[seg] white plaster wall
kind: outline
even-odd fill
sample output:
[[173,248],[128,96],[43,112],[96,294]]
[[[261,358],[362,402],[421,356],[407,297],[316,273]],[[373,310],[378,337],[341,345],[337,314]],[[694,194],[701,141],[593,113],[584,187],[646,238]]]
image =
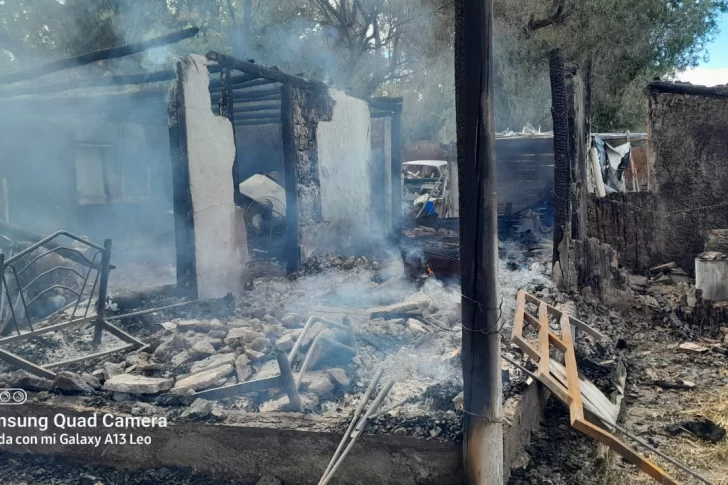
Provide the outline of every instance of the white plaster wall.
[[234,205],[232,175],[235,150],[232,125],[227,118],[217,116],[210,110],[209,77],[206,58],[198,55],[189,55],[181,60],[183,69],[181,82],[184,92],[188,158],[191,191],[194,214],[194,229],[198,294],[199,298],[211,298],[224,296],[228,292],[236,293],[241,287],[247,255],[244,224],[241,215]]
[[318,164],[320,182],[322,217],[324,221],[331,224],[331,230],[337,233],[340,245],[349,246],[367,237],[369,228],[369,213],[371,202],[371,178],[369,173],[371,156],[371,123],[369,107],[365,101],[348,96],[343,91],[329,90],[329,94],[335,103],[331,121],[319,122],[317,130]]

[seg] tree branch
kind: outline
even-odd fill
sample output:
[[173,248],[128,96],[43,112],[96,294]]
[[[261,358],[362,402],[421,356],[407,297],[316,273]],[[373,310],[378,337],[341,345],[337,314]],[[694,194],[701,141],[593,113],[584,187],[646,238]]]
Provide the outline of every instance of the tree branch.
[[556,11],[549,17],[536,20],[532,14],[531,17],[525,30],[527,38],[533,32],[552,25],[558,25],[563,23],[566,17],[564,13],[565,3],[566,0],[556,0]]

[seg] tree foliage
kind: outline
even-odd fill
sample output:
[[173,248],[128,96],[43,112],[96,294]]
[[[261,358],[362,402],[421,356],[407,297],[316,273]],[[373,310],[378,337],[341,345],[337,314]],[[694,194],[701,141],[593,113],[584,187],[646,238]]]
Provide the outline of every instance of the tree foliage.
[[[193,25],[202,29],[199,38],[129,58],[97,64],[76,75],[134,72],[170,67],[176,55],[213,49],[255,59],[259,63],[321,79],[328,78],[338,87],[362,96],[385,95],[405,97],[404,132],[409,139],[454,139],[453,0],[0,0],[0,70],[7,72],[54,59],[141,40]],[[563,50],[565,60],[583,66],[592,62],[593,124],[596,130],[641,129],[644,116],[644,87],[648,81],[694,65],[702,58],[705,45],[715,33],[717,15],[726,11],[728,0],[495,0],[495,59],[496,119],[499,130],[518,129],[529,123],[538,128],[550,129],[550,104],[546,53],[555,46]]]

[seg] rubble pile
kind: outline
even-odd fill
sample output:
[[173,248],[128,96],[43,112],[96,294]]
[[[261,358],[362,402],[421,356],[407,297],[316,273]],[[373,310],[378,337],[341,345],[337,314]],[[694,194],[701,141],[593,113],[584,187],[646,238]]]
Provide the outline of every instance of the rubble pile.
[[[230,296],[208,307],[203,303],[172,318],[164,311],[147,317],[146,348],[126,354],[115,354],[92,364],[79,363],[52,382],[18,373],[6,374],[8,381],[41,392],[40,400],[58,393],[84,394],[91,405],[111,407],[134,414],[166,415],[171,420],[222,421],[237,413],[273,413],[290,410],[288,395],[279,387],[216,399],[200,398],[199,392],[280,375],[277,353],[289,353],[300,343],[298,350],[291,360],[293,374],[301,379],[298,389],[304,413],[317,413],[329,423],[345,428],[374,373],[383,368],[385,379],[393,379],[396,383],[370,424],[369,433],[404,434],[428,439],[459,440],[462,424],[462,370],[460,366],[460,285],[443,282],[432,276],[413,281],[403,276],[402,259],[375,261],[359,258],[327,258],[314,272],[293,278],[262,277],[254,280],[233,306]],[[522,287],[548,294],[551,286],[540,261],[522,259],[514,272],[501,262],[503,335],[512,324],[516,290]],[[354,349],[350,354],[338,352],[336,347],[317,349],[311,366],[299,375],[303,362],[320,334],[339,346]],[[526,377],[519,369],[504,369],[504,392],[507,397],[515,394]],[[59,332],[43,336],[51,342],[64,336],[57,348],[66,348],[72,340],[90,342],[89,335]],[[304,334],[304,328],[312,316],[323,320],[314,322]],[[504,339],[504,351],[513,353]]]

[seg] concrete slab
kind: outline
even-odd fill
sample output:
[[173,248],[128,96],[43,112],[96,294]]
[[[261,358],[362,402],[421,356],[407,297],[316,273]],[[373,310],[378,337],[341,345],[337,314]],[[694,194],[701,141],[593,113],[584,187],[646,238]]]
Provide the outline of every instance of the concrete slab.
[[[34,428],[2,428],[2,435],[37,437],[38,444],[1,444],[0,450],[16,453],[30,453],[57,456],[90,464],[137,469],[168,467],[190,467],[216,478],[253,482],[266,473],[277,476],[285,483],[316,484],[341,439],[340,433],[330,431],[339,427],[337,422],[320,416],[291,413],[230,413],[225,424],[205,424],[197,422],[169,423],[167,427],[151,427],[140,429],[101,427],[62,430],[54,426],[54,416],[59,414],[69,417],[89,417],[97,413],[100,425],[105,410],[83,406],[78,398],[58,396],[51,402],[31,401],[22,406],[7,406],[3,414],[6,418],[28,416],[49,418],[49,429],[44,432]],[[381,483],[411,485],[453,485],[462,483],[462,444],[392,435],[366,435],[361,437],[336,476],[335,483],[360,484]],[[533,430],[538,427],[548,394],[534,383],[520,396],[505,403],[504,452],[506,476],[521,456]],[[106,436],[120,433],[151,438],[149,445],[103,444]],[[101,437],[101,445],[61,445],[59,440],[62,433]],[[56,433],[56,444],[41,444],[40,436],[50,436]]]

